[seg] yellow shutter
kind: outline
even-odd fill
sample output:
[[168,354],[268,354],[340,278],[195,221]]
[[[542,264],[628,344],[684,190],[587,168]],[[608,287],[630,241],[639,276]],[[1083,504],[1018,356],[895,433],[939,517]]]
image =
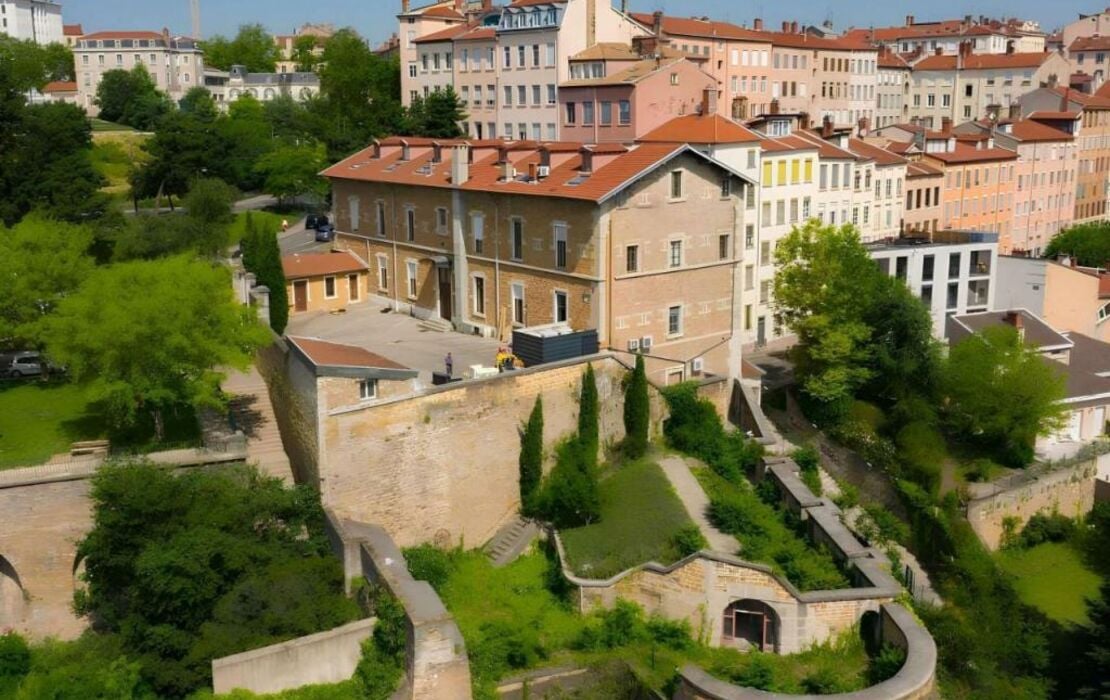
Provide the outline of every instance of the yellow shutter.
[[810,185],[813,181],[813,162],[810,158],[805,161],[804,176],[804,182]]
[[770,187],[772,184],[772,165],[770,161],[765,161],[763,164],[763,172],[762,183],[764,187]]
[[777,179],[780,184],[785,184],[787,181],[787,163],[785,159],[778,162],[778,166]]
[[791,184],[798,184],[800,179],[800,159],[793,159],[791,163]]

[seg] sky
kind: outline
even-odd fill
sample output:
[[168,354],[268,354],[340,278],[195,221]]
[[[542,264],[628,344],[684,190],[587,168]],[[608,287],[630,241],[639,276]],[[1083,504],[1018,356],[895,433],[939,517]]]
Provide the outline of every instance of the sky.
[[[786,19],[814,25],[831,18],[837,28],[899,25],[911,13],[920,21],[968,15],[1017,16],[1040,21],[1043,29],[1051,30],[1074,20],[1079,12],[1094,12],[1106,5],[1104,0],[919,0],[898,2],[866,0],[665,0],[629,0],[633,11],[651,12],[658,9],[673,15],[703,16],[750,25],[753,18],[761,15],[768,28],[778,27]],[[205,0],[201,0],[202,34],[209,36],[216,34],[233,35],[241,23],[262,23],[273,33],[290,33],[305,22],[330,22],[338,27],[350,26],[372,41],[379,42],[396,30],[400,0]],[[167,26],[173,34],[190,32],[190,0],[62,0],[65,23],[82,23],[86,32],[110,29],[146,29],[158,31]],[[413,0],[414,7],[425,3],[421,0]]]

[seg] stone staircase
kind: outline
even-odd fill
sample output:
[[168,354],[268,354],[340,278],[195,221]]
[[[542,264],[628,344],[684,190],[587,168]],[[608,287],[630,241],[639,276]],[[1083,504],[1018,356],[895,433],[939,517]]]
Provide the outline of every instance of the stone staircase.
[[495,567],[502,567],[510,563],[519,557],[539,534],[539,527],[532,521],[517,515],[498,531],[494,537],[489,541],[484,549],[487,556]]
[[443,333],[453,331],[454,327],[450,322],[438,317],[430,317],[421,321],[417,326],[423,330]]
[[278,477],[292,485],[293,479],[291,465],[283,445],[266,384],[256,368],[252,366],[247,372],[230,372],[223,385],[224,391],[231,395],[229,408],[235,428],[242,431],[247,437],[248,461],[257,465],[260,471],[268,475]]

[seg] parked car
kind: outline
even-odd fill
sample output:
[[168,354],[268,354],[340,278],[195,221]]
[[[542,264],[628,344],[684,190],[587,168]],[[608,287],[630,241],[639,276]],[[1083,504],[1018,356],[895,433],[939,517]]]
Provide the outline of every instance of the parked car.
[[333,225],[329,224],[324,224],[316,228],[315,236],[315,240],[319,242],[330,242],[334,240],[335,236],[335,230]]
[[328,216],[324,214],[309,214],[307,217],[305,226],[306,230],[319,230],[321,227],[330,225]]
[[38,376],[42,375],[44,363],[40,354],[33,352],[22,352],[15,355],[11,361],[7,369],[7,376],[14,378],[18,378]]

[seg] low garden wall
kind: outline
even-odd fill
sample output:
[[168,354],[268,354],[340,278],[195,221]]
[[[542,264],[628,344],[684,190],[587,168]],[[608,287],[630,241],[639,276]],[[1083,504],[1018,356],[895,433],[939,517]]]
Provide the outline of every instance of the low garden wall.
[[982,542],[990,549],[995,550],[1001,545],[1007,520],[1013,518],[1018,532],[1029,518],[1040,512],[1057,512],[1068,517],[1074,517],[1088,513],[1094,505],[1098,479],[1110,480],[1110,454],[1103,454],[1060,468],[1039,468],[1035,466],[1010,482],[1002,484],[990,484],[980,488],[988,491],[987,495],[972,499],[967,506],[967,520]]
[[312,684],[337,683],[351,678],[361,658],[361,643],[372,635],[376,620],[372,618],[358,621],[327,631],[221,658],[212,660],[213,690],[217,695],[237,689],[244,689],[258,694],[275,693]]

